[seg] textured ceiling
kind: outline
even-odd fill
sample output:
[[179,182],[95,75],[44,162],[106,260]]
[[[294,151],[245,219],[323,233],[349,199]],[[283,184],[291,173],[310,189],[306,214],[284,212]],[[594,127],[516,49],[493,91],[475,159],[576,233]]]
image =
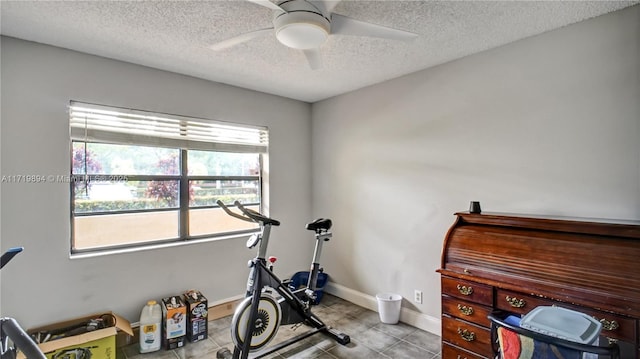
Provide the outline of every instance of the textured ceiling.
[[256,38],[229,49],[214,52],[209,45],[249,31],[270,27],[273,10],[243,0],[227,1],[11,1],[1,0],[1,34],[183,74],[309,102],[314,102],[403,75],[636,4],[640,1],[375,1],[343,0],[332,12],[361,20],[418,33],[419,37],[410,43],[364,37],[332,36],[321,47],[324,64],[321,70],[311,70],[302,52],[285,47],[272,36]]

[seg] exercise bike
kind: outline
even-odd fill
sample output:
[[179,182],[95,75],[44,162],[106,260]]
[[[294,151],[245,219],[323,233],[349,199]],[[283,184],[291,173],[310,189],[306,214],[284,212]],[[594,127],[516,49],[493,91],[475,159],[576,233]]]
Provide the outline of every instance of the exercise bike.
[[[307,287],[293,290],[273,273],[272,268],[274,259],[270,258],[269,265],[265,259],[272,226],[279,226],[280,222],[243,206],[238,200],[233,204],[241,211],[242,215],[232,211],[221,201],[216,202],[228,215],[244,221],[259,223],[261,229],[260,233],[253,234],[246,243],[248,248],[258,247],[257,256],[248,263],[250,269],[245,298],[236,309],[231,321],[231,334],[234,345],[233,352],[225,348],[217,352],[217,359],[247,359],[250,352],[258,352],[254,358],[261,358],[301,340],[318,333],[324,333],[343,345],[350,343],[350,337],[328,326],[310,311],[316,299],[316,284],[320,266],[319,261],[322,251],[323,243],[332,237],[330,230],[332,223],[330,219],[319,219],[306,225],[306,229],[314,231],[316,243]],[[311,327],[310,330],[266,349],[267,344],[276,336],[279,326],[292,324],[305,324]]]
[[[46,359],[46,357],[35,343],[14,318],[4,317],[0,319],[0,357],[3,359],[15,359],[17,355],[17,350],[20,349],[28,359]],[[0,257],[0,269],[6,265],[13,257],[23,251],[22,247],[11,248]]]

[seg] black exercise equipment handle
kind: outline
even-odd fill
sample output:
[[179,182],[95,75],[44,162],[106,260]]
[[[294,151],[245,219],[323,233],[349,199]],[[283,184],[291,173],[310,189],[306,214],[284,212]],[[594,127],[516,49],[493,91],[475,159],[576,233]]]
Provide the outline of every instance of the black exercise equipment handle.
[[241,219],[243,221],[260,223],[264,225],[272,225],[276,226],[281,225],[279,221],[265,216],[253,210],[244,207],[240,202],[236,200],[233,204],[240,209],[244,215],[240,215],[230,210],[220,199],[215,202],[229,215],[235,218]]
[[13,341],[14,345],[22,351],[28,359],[46,359],[46,357],[39,348],[20,326],[14,318],[1,318],[0,321],[3,334],[9,337]]
[[244,216],[243,216],[231,211],[221,200],[217,200],[216,203],[229,215],[235,218],[245,221],[250,222],[254,222],[253,220]]
[[237,199],[234,203],[243,213],[246,216],[250,218],[255,222],[262,223],[266,225],[269,224],[277,226],[280,225],[280,221],[265,216],[260,213],[250,209],[244,207]]
[[6,265],[14,256],[23,251],[24,247],[13,247],[6,251],[0,258],[0,269]]

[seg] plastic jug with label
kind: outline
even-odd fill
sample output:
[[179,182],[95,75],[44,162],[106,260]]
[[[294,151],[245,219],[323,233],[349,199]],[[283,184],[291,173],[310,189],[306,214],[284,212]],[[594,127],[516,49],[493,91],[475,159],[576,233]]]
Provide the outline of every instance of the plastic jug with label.
[[146,353],[159,350],[161,346],[161,335],[162,315],[160,305],[154,300],[149,300],[142,310],[140,318],[140,342],[140,353]]

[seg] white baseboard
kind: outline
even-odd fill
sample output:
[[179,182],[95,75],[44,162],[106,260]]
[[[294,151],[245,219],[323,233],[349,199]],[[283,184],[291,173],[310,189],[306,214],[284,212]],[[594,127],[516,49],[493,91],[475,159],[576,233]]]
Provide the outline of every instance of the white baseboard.
[[228,298],[219,300],[217,301],[207,303],[209,307],[213,307],[221,305],[223,305],[239,301],[245,298],[245,294],[240,294],[242,295],[238,295]]
[[[324,291],[328,293],[373,311],[378,312],[378,307],[376,298],[373,296],[365,294],[344,286],[329,281],[324,287]],[[437,335],[441,336],[441,322],[440,318],[436,318],[407,308],[401,308],[400,321],[415,327]]]
[[[325,286],[323,290],[328,293],[373,311],[378,312],[378,308],[377,301],[375,297],[329,281]],[[441,322],[440,318],[436,318],[407,308],[401,308],[400,321],[415,327],[437,335],[441,337]],[[209,303],[210,311],[216,307],[235,303],[245,297],[242,295],[232,297]],[[137,327],[140,323],[132,323],[132,327]]]

